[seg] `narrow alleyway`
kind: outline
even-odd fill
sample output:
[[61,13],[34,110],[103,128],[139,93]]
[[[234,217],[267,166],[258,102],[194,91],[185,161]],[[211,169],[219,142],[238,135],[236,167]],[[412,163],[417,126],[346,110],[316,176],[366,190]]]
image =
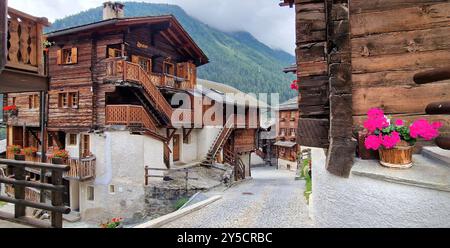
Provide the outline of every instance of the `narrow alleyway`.
[[260,228],[303,227],[312,227],[312,223],[308,216],[308,208],[303,194],[305,187],[305,181],[294,181],[295,173],[287,171],[280,171],[273,168],[262,167],[252,169],[252,173],[253,179],[241,183],[223,192],[217,192],[217,194],[224,194],[222,199],[198,211],[177,220],[163,227],[170,227],[177,228]]

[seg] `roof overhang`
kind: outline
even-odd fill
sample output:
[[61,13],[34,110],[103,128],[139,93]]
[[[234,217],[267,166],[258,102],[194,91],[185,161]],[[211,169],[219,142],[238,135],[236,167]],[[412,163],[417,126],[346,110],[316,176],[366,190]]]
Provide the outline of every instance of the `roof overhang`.
[[79,26],[47,33],[48,40],[55,39],[60,37],[85,32],[83,33],[94,32],[102,32],[102,30],[110,30],[111,27],[115,29],[119,28],[126,29],[132,26],[145,25],[166,25],[166,29],[160,30],[161,35],[169,41],[179,51],[188,55],[188,56],[193,58],[197,66],[203,65],[209,63],[209,59],[188,33],[173,15],[165,15],[163,16],[140,17],[128,18],[121,18],[111,19]]
[[279,0],[282,2],[279,4],[281,7],[288,6],[292,8],[294,6],[295,0]]

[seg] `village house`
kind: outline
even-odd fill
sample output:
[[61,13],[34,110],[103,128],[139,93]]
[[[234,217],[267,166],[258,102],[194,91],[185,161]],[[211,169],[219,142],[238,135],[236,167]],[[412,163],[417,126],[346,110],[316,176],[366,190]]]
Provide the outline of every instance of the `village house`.
[[[40,95],[36,93],[10,93],[5,98],[5,105],[18,108],[18,115],[7,119],[8,146],[34,147],[38,151],[30,160],[48,160],[56,151],[64,149],[70,154],[67,162],[71,170],[64,174],[64,184],[69,191],[64,197],[64,203],[86,220],[100,220],[116,216],[127,218],[138,218],[145,215],[144,182],[145,167],[164,169],[194,163],[208,167],[218,162],[234,167],[234,178],[239,180],[250,176],[251,153],[256,150],[256,136],[259,125],[259,107],[256,99],[245,97],[228,98],[218,83],[197,80],[197,68],[209,62],[208,58],[175,18],[170,15],[133,18],[124,18],[124,4],[107,2],[104,6],[103,21],[56,31],[46,34],[49,46],[47,55],[49,90],[45,98],[45,107],[39,104]],[[29,177],[38,180],[40,173],[31,171]],[[45,124],[39,122],[40,112],[45,112]],[[9,150],[7,157],[12,159],[15,155]]]
[[[300,94],[297,142],[304,149],[312,146],[312,193],[310,201],[310,214],[317,227],[449,227],[450,181],[449,153],[444,149],[450,149],[448,134],[450,130],[449,106],[450,98],[449,68],[445,66],[449,63],[450,5],[449,1],[396,1],[384,0],[378,1],[364,0],[342,1],[283,0],[280,5],[295,8],[296,18],[296,45],[298,85]],[[367,118],[366,113],[373,108],[380,108],[394,120],[401,119],[407,123],[420,119],[442,123],[441,136],[436,139],[436,143],[419,141],[416,145],[412,168],[401,170],[381,167],[376,156],[369,160],[364,147],[364,135],[362,125]]]
[[278,155],[278,168],[296,171],[298,168],[298,154],[300,150],[300,146],[298,145],[296,140],[299,116],[298,105],[298,96],[283,103],[278,106],[279,115],[277,129],[277,142],[273,145],[277,147],[276,148]]

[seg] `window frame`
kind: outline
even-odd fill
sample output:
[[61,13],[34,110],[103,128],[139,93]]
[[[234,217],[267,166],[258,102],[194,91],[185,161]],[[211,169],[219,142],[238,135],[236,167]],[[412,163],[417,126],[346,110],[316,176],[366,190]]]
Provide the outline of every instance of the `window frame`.
[[[73,133],[69,133],[68,136],[68,146],[77,146],[78,144],[78,134]],[[73,136],[75,138],[74,141],[75,142],[72,142],[73,140],[72,141]]]
[[88,185],[86,188],[86,197],[87,201],[93,202],[94,200],[95,202],[95,187],[91,185]]
[[57,51],[57,64],[60,65],[73,65],[78,63],[78,48],[76,47],[72,47],[68,48],[62,48],[58,50]]

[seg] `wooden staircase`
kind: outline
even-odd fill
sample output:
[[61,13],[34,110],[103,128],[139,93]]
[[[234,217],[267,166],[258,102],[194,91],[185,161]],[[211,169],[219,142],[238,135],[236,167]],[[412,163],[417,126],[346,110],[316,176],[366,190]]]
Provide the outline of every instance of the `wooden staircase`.
[[148,74],[141,66],[127,61],[114,59],[107,62],[107,77],[106,81],[112,81],[115,83],[132,83],[140,86],[147,99],[139,98],[140,102],[146,101],[150,103],[146,105],[147,109],[150,105],[157,114],[153,113],[158,120],[163,125],[167,125],[171,123],[171,119],[173,112],[171,105],[167,101],[157,87],[160,83],[158,78]]
[[210,149],[209,150],[205,159],[201,164],[203,166],[210,166],[213,164],[218,153],[224,146],[227,140],[235,129],[234,126],[235,118],[234,114],[228,118],[228,119],[224,126],[215,139]]

